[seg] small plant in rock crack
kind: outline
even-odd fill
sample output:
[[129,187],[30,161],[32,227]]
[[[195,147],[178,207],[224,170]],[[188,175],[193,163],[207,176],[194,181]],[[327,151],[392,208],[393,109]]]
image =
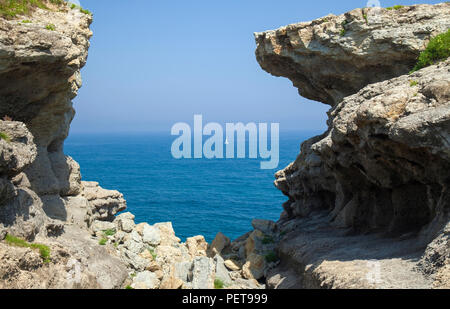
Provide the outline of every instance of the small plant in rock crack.
[[157,256],[157,255],[154,249],[150,247],[148,249],[147,247],[148,252],[152,255],[153,260],[156,260]]
[[6,133],[2,132],[0,132],[0,139],[6,141],[6,142],[10,142],[11,140],[11,139]]
[[214,284],[214,288],[217,289],[222,289],[226,286],[225,285],[223,281],[219,279],[215,279]]
[[47,30],[54,31],[56,30],[56,26],[53,24],[49,24],[45,27]]
[[109,230],[104,230],[103,232],[104,236],[108,237],[109,236],[114,236],[116,234],[116,230],[114,229],[107,229]]
[[103,238],[99,240],[99,245],[103,246],[106,245],[106,244],[108,240],[109,239]]

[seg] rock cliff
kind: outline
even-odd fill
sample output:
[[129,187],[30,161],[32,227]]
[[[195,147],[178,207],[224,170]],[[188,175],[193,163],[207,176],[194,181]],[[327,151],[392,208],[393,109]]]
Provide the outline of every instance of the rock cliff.
[[275,75],[290,78],[303,96],[331,105],[327,132],[304,143],[297,161],[276,175],[275,185],[289,198],[279,222],[252,220],[254,230],[233,241],[219,232],[211,245],[201,236],[190,237],[183,244],[173,230],[171,223],[135,224],[134,215],[126,211],[126,202],[120,192],[102,189],[98,183],[82,181],[79,164],[63,153],[63,144],[75,113],[71,102],[81,85],[80,69],[86,64],[92,15],[78,7],[44,1],[48,8],[34,8],[28,16],[0,17],[0,189],[0,288],[134,288],[138,289],[259,288],[413,288],[450,287],[449,205],[450,135],[450,59],[407,75],[431,37],[448,30],[450,23],[450,4],[420,5],[391,10],[379,9],[358,9],[340,16],[330,15],[312,22],[291,25],[277,30],[256,34],[257,58],[263,69]]
[[117,288],[122,286],[127,274],[126,267],[92,239],[87,227],[90,219],[98,217],[105,219],[126,207],[121,193],[99,189],[95,191],[81,182],[80,168],[74,160],[63,153],[63,143],[68,134],[70,125],[75,113],[71,102],[81,85],[80,69],[85,65],[89,46],[91,15],[65,5],[54,5],[48,3],[47,9],[36,8],[31,15],[8,19],[0,17],[0,119],[0,131],[3,137],[0,143],[0,177],[1,181],[0,228],[0,238],[4,239],[7,235],[48,246],[51,253],[51,261],[43,261],[35,251],[23,246],[12,246],[8,242],[0,244],[0,254],[2,261],[0,268],[0,288]]
[[[231,261],[230,240],[220,233],[211,246],[201,236],[191,237],[184,244],[176,237],[171,223],[161,223],[151,226],[145,223],[136,225],[132,213],[118,214],[126,209],[126,202],[120,192],[102,189],[98,183],[82,181],[79,164],[63,153],[63,144],[75,113],[72,102],[82,84],[80,70],[87,61],[92,17],[90,13],[76,6],[56,1],[41,1],[46,7],[30,7],[30,14],[4,17],[0,14],[0,202],[0,288],[79,288],[192,289],[221,287],[238,288],[264,288],[247,270],[247,276],[243,277],[240,266]],[[226,246],[230,256],[221,255]]]
[[303,143],[299,157],[287,168],[277,173],[275,184],[288,198],[278,228],[285,235],[278,247],[282,265],[269,276],[269,286],[274,287],[352,288],[357,287],[391,288],[422,287],[449,287],[449,242],[448,238],[450,195],[450,60],[446,60],[408,75],[432,37],[445,32],[450,28],[450,3],[433,5],[417,5],[390,10],[373,8],[357,9],[339,16],[330,15],[311,22],[292,25],[255,35],[257,44],[256,56],[262,68],[276,76],[288,77],[304,96],[330,105],[328,131]]

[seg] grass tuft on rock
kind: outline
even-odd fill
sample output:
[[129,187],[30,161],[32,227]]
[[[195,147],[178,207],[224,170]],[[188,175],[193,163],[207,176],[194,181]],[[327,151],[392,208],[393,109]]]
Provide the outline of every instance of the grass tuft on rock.
[[8,19],[12,19],[20,15],[30,15],[33,10],[37,8],[49,10],[48,4],[58,5],[62,5],[66,2],[63,0],[0,0],[0,17]]
[[223,281],[219,279],[215,279],[214,284],[214,288],[217,289],[224,289],[225,285]]
[[404,7],[403,5],[396,5],[391,7],[385,8],[388,10],[398,10]]
[[5,238],[6,243],[9,245],[18,247],[35,249],[39,250],[41,258],[43,259],[44,263],[50,263],[51,259],[50,258],[50,249],[48,246],[41,244],[33,243],[29,243],[21,238],[15,237],[9,234],[7,234]]
[[56,26],[53,24],[49,24],[45,27],[47,30],[54,31],[56,30]]
[[411,72],[412,73],[443,60],[447,59],[450,55],[450,29],[447,32],[440,34],[435,37],[431,39],[425,50],[419,55],[418,61],[416,65]]
[[114,229],[107,229],[109,230],[104,230],[103,233],[106,237],[110,236],[114,236],[116,234],[116,230]]
[[7,141],[5,142],[10,142],[11,140],[11,139],[6,133],[2,132],[0,132],[0,139]]

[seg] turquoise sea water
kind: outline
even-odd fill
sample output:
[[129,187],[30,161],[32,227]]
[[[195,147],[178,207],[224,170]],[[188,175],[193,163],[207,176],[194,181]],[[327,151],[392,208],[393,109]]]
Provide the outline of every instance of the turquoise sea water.
[[172,221],[178,237],[183,238],[203,234],[210,242],[219,231],[234,239],[251,230],[251,219],[256,218],[277,220],[282,211],[282,205],[287,199],[273,185],[275,171],[283,168],[295,159],[299,152],[301,142],[320,132],[280,132],[280,164],[277,170],[260,170],[260,160],[242,159],[224,160],[192,159],[175,160],[171,154],[171,144],[175,138],[166,133],[118,134],[72,134],[65,142],[65,153],[71,156],[80,164],[83,180],[99,182],[103,188],[118,190],[123,193],[127,201],[129,211],[136,215],[136,223],[145,222],[152,223]]

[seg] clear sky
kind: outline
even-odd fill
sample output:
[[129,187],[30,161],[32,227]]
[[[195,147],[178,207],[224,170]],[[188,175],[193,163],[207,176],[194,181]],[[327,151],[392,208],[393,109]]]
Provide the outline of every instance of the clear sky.
[[[366,6],[367,0],[348,0],[344,1],[322,0],[309,1],[291,0],[138,0],[81,0],[81,5],[94,13],[93,36],[87,65],[82,72],[84,85],[74,102],[77,114],[72,126],[72,132],[104,132],[169,131],[175,122],[193,123],[193,114],[202,114],[206,122],[280,122],[280,130],[324,130],[328,106],[301,98],[289,80],[272,76],[261,69],[254,56],[255,46],[253,33],[277,28],[292,23],[312,20],[331,13],[340,14],[355,8]],[[381,5],[385,7],[401,4],[405,5],[417,3],[416,1],[397,0],[393,1],[382,0]],[[423,1],[419,3],[437,3],[441,1]]]

